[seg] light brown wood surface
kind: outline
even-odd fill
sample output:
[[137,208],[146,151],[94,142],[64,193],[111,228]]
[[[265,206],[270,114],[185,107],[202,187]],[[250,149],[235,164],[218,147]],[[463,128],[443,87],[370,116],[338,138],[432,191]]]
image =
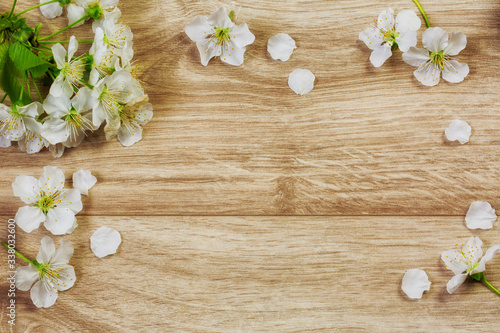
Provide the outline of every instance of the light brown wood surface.
[[[155,110],[154,118],[145,128],[143,141],[127,149],[117,141],[107,142],[99,131],[77,148],[70,150],[59,160],[47,152],[29,156],[14,147],[0,150],[0,213],[3,226],[23,203],[13,195],[11,184],[20,173],[39,177],[45,164],[61,167],[69,180],[73,171],[89,169],[99,178],[79,215],[79,227],[68,238],[75,247],[74,263],[78,281],[73,288],[62,293],[53,308],[37,310],[27,292],[17,292],[17,332],[319,332],[469,332],[495,332],[500,326],[500,299],[481,284],[468,283],[449,296],[444,287],[453,274],[441,264],[440,253],[476,234],[488,245],[500,244],[498,225],[489,231],[471,232],[465,227],[464,216],[472,200],[485,200],[500,209],[500,141],[498,133],[500,126],[500,3],[496,0],[472,1],[422,1],[433,26],[467,34],[468,46],[458,57],[472,68],[464,83],[425,88],[412,75],[414,68],[403,62],[399,51],[380,69],[373,68],[368,59],[370,52],[356,37],[386,7],[417,10],[412,1],[173,1],[125,1],[120,2],[124,20],[133,29],[135,51],[145,70],[144,83]],[[235,23],[247,22],[257,41],[247,48],[244,65],[236,68],[212,59],[208,67],[201,66],[195,44],[184,34],[184,26],[197,15],[208,15],[222,5],[235,12]],[[100,260],[89,249],[89,236],[103,224],[121,232],[123,242],[117,254]],[[405,271],[411,268],[426,269],[433,284],[420,301],[410,301],[399,288]],[[273,61],[266,50],[267,40],[280,31],[293,36],[298,47],[288,62]],[[295,68],[309,68],[317,77],[314,90],[306,96],[296,96],[287,85],[288,74]],[[473,129],[470,143],[463,145],[445,142],[444,130],[453,119],[466,120]],[[41,238],[49,233],[42,227],[28,235],[18,228],[17,246],[26,256],[36,256]],[[6,257],[0,261],[0,316],[2,333],[12,330],[6,323]],[[500,257],[487,264],[487,278],[500,287]],[[89,25],[70,31],[81,38],[89,38]],[[64,17],[45,24],[52,32],[64,25]],[[19,9],[30,7],[36,1],[20,1]],[[2,240],[8,235],[6,226],[0,229]],[[2,2],[0,12],[7,11],[8,3]]]

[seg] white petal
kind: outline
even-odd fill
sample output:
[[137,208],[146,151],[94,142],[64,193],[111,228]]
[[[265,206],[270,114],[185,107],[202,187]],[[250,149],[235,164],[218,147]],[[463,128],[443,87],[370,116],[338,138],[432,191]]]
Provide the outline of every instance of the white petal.
[[385,44],[381,45],[372,51],[370,58],[370,60],[374,67],[381,67],[385,62],[392,55],[391,46],[389,44]]
[[58,69],[62,69],[64,67],[66,60],[65,61],[66,54],[67,54],[65,49],[60,43],[53,45],[51,49],[52,49],[53,56],[56,63]]
[[[57,2],[56,2],[54,3],[53,3],[41,6],[40,9],[43,15],[44,16],[50,19],[52,19],[61,15],[63,11],[63,9],[61,5]],[[42,4],[48,1],[49,0],[40,0],[40,4]]]
[[445,64],[445,68],[442,73],[443,79],[444,79],[449,82],[454,83],[459,83],[463,81],[465,77],[469,74],[469,68],[467,64],[458,62],[457,60],[450,60],[452,61],[447,61]]
[[420,66],[414,71],[414,75],[417,79],[421,83],[426,86],[434,86],[438,84],[440,82],[441,72],[438,68],[433,65],[429,63],[430,64],[428,64],[424,66]]
[[20,266],[16,269],[15,280],[16,287],[20,290],[25,291],[29,290],[33,284],[38,280],[38,269],[31,263],[27,266]]
[[471,133],[471,126],[467,122],[460,120],[453,120],[450,124],[445,130],[445,135],[449,141],[454,141],[458,140],[462,144],[468,143]]
[[58,280],[53,282],[55,288],[59,291],[63,291],[68,289],[72,287],[76,281],[76,275],[74,269],[74,267],[70,265],[63,265],[58,269],[62,269],[58,278]]
[[297,94],[304,95],[308,93],[313,89],[314,85],[315,78],[314,74],[310,71],[305,69],[295,69],[289,76],[288,83],[289,87]]
[[424,47],[430,51],[436,53],[446,48],[448,44],[448,33],[441,28],[437,27],[432,27],[434,28],[429,28],[423,33],[422,38],[422,42]]
[[395,24],[395,28],[397,32],[402,32],[411,31],[415,32],[420,29],[422,23],[421,20],[413,10],[404,10],[399,12],[396,18]]
[[81,195],[79,191],[76,189],[69,189],[64,191],[61,195],[59,195],[56,199],[60,201],[60,202],[57,207],[66,208],[67,208],[72,211],[75,215],[79,213],[82,209]]
[[223,28],[232,27],[235,25],[234,24],[229,17],[224,7],[220,7],[218,10],[211,14],[208,18],[208,24],[217,28]]
[[414,299],[421,299],[423,292],[430,289],[431,282],[428,279],[428,277],[424,270],[416,269],[409,269],[405,274],[402,281],[402,290],[407,294],[409,298]]
[[44,122],[43,126],[42,135],[49,143],[53,145],[64,142],[68,140],[70,134],[69,129],[64,120],[57,118],[52,118]]
[[51,260],[54,255],[56,251],[55,245],[51,237],[47,236],[45,236],[41,241],[41,245],[38,253],[36,259],[36,261],[43,264],[47,264],[51,262]]
[[447,284],[447,291],[451,294],[457,290],[463,283],[466,279],[468,274],[466,273],[462,274],[459,274],[454,276]]
[[40,190],[37,179],[31,176],[22,175],[15,178],[17,179],[12,184],[12,186],[14,191],[14,195],[19,197],[21,200],[27,204],[32,204],[38,201],[38,195],[40,194]]
[[213,33],[212,28],[208,22],[208,18],[205,16],[197,16],[193,21],[186,25],[185,32],[192,41],[198,42],[203,41],[209,36]]
[[245,23],[239,25],[232,28],[230,32],[231,41],[237,46],[241,48],[245,47],[251,44],[255,41],[255,37],[250,31],[247,24]]
[[101,227],[96,230],[90,239],[91,243],[91,248],[94,254],[98,257],[104,257],[108,255],[116,253],[117,250],[121,242],[121,237],[118,231],[114,229],[106,227]]
[[63,189],[65,180],[64,174],[62,170],[56,167],[50,166],[44,166],[44,172],[39,180],[39,186],[46,194],[50,194],[54,193],[59,192]]
[[[86,10],[82,7],[74,4],[69,4],[67,8],[68,24],[69,25],[70,25],[82,18],[85,14]],[[77,27],[83,24],[84,24],[85,20],[82,20],[82,21],[73,26],[73,27]]]
[[377,26],[379,30],[386,31],[390,31],[394,29],[395,22],[394,17],[394,13],[393,9],[389,8],[388,10],[382,12],[379,16],[377,20]]
[[92,188],[95,184],[97,182],[97,178],[91,174],[92,173],[88,170],[78,170],[80,171],[74,173],[73,176],[73,187],[78,190],[81,194],[88,195],[88,190]]
[[449,38],[448,44],[445,50],[444,49],[444,54],[451,56],[453,56],[457,55],[465,48],[467,44],[467,40],[466,36],[462,33],[451,33],[450,40]]
[[73,255],[74,251],[74,249],[72,245],[68,240],[64,239],[62,239],[60,244],[58,248],[55,252],[52,257],[51,264],[67,264],[70,260]]
[[3,136],[2,136],[0,132],[0,147],[2,148],[6,148],[11,146],[11,141]]
[[367,47],[373,50],[379,46],[384,42],[384,38],[382,33],[381,32],[378,28],[370,27],[365,30],[359,34],[358,38],[365,43]]
[[199,51],[202,65],[207,66],[210,59],[221,54],[221,46],[217,44],[216,44],[209,40],[204,40],[206,41],[198,42],[196,43]]
[[471,270],[470,275],[473,275],[477,273],[484,272],[485,270],[485,264],[492,259],[495,254],[500,251],[500,246],[496,245],[489,248],[481,259],[478,266],[472,271]]
[[139,126],[133,126],[130,130],[122,126],[123,127],[120,127],[117,134],[117,138],[123,146],[127,146],[125,147],[131,146],[136,143],[142,139],[142,128]]
[[456,250],[447,250],[449,251],[444,251],[441,256],[441,258],[445,265],[447,269],[452,270],[455,275],[460,274],[466,271],[468,267],[467,266],[464,262],[462,257],[460,253]]
[[92,90],[87,87],[84,87],[80,88],[77,94],[71,99],[71,103],[75,110],[79,112],[80,113],[90,110],[95,103],[96,101],[92,95]]
[[465,218],[466,224],[469,229],[491,229],[496,221],[497,217],[495,211],[489,203],[480,201],[474,201],[470,206]]
[[38,117],[42,112],[43,114],[43,108],[40,102],[33,102],[28,105],[24,106],[18,106],[18,110],[21,114],[34,118]]
[[31,289],[30,295],[33,302],[36,307],[41,308],[47,308],[53,305],[57,299],[58,295],[54,289],[47,283],[42,281],[38,281]]
[[38,228],[41,223],[45,221],[45,216],[41,210],[37,207],[23,206],[25,207],[20,207],[15,217],[15,221],[18,226],[25,232],[29,233]]
[[409,51],[410,47],[414,47],[417,43],[417,35],[416,31],[407,31],[399,34],[399,35],[396,39],[396,44],[397,42],[399,48],[402,52],[406,52]]
[[469,264],[470,265],[474,265],[478,263],[483,255],[482,246],[483,242],[481,241],[479,237],[470,237],[467,242],[467,243],[463,245],[461,250],[464,255],[468,258]]
[[294,40],[287,34],[283,33],[279,33],[270,38],[268,41],[267,49],[273,59],[277,60],[286,61],[289,59],[292,54],[294,49],[296,48],[296,44]]
[[78,42],[75,36],[71,36],[70,39],[70,41],[68,47],[68,62],[72,62],[71,61],[74,55],[78,49]]
[[245,47],[241,48],[237,46],[232,42],[228,42],[228,44],[227,45],[222,47],[222,52],[220,56],[220,58],[222,61],[235,66],[239,66],[243,64],[244,58],[244,54],[246,49]]
[[44,224],[45,228],[50,231],[54,235],[62,235],[67,234],[69,230],[73,227],[75,220],[75,215],[71,210],[67,208],[56,207],[49,210],[47,214],[47,218]]

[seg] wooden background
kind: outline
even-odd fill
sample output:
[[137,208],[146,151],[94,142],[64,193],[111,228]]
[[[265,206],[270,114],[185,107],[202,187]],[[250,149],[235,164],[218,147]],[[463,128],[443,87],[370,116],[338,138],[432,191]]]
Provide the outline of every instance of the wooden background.
[[[470,282],[450,296],[444,286],[453,275],[441,264],[440,253],[472,235],[479,235],[487,246],[500,243],[499,225],[489,231],[471,232],[464,225],[464,216],[472,200],[485,200],[500,209],[500,96],[500,3],[496,0],[472,1],[422,0],[432,24],[451,32],[464,32],[468,38],[467,48],[458,56],[472,69],[464,83],[425,88],[412,75],[414,68],[404,63],[398,51],[381,69],[374,69],[368,60],[370,52],[356,37],[389,4],[396,10],[416,9],[412,1],[295,0],[209,1],[154,0],[150,1],[120,1],[124,21],[133,28],[136,54],[145,68],[145,88],[155,108],[154,119],[145,128],[143,141],[127,149],[116,141],[106,142],[101,131],[56,160],[47,151],[30,157],[14,147],[1,150],[0,176],[0,238],[7,239],[6,223],[23,203],[13,195],[11,184],[20,173],[39,177],[45,164],[61,167],[70,181],[73,171],[89,169],[99,178],[78,217],[80,226],[68,237],[76,247],[73,261],[78,279],[74,287],[62,293],[50,309],[36,309],[27,292],[17,292],[17,332],[130,332],[404,332],[493,332],[500,326],[499,298],[482,285]],[[257,39],[246,51],[244,66],[233,67],[212,59],[208,67],[201,66],[196,46],[184,33],[184,26],[197,15],[208,15],[220,6],[235,11],[235,23],[247,22]],[[118,229],[124,240],[117,254],[99,260],[89,249],[89,237],[100,225]],[[426,270],[433,284],[420,301],[410,301],[400,289],[403,273],[412,267]],[[289,62],[272,61],[266,50],[267,39],[279,32],[289,33],[299,45]],[[317,77],[315,89],[307,96],[296,96],[287,85],[287,76],[294,68],[309,68]],[[466,146],[446,142],[443,131],[453,119],[467,120],[473,129],[471,140]],[[17,246],[26,256],[35,257],[42,237],[49,234],[43,227],[29,234],[17,229]],[[6,256],[2,254],[0,279],[2,333],[11,331],[6,318]],[[489,262],[486,277],[500,287],[500,256]],[[64,26],[64,17],[45,24],[47,34]],[[71,31],[80,38],[89,38],[89,24]],[[20,1],[19,10],[38,2]],[[8,9],[7,1],[2,1],[0,12]]]

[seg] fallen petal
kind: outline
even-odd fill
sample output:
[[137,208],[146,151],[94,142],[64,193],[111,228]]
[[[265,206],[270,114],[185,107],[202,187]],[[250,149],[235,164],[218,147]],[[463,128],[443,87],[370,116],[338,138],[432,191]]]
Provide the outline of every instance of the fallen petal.
[[121,237],[119,232],[112,228],[106,227],[101,227],[94,232],[90,239],[91,243],[91,248],[94,254],[98,257],[104,257],[108,255],[116,253],[117,250],[121,242]]
[[283,33],[279,33],[268,40],[267,49],[273,59],[276,60],[287,61],[292,54],[294,49],[296,48],[296,44],[294,40],[287,34]]
[[308,93],[312,90],[314,86],[315,76],[311,71],[303,69],[295,69],[289,76],[288,82],[289,86],[295,93],[300,95],[304,95]]
[[414,299],[421,299],[423,292],[430,289],[431,282],[428,279],[428,277],[424,270],[416,269],[409,269],[405,274],[402,281],[402,290],[406,293],[409,298]]
[[494,210],[491,205],[487,202],[478,201],[474,201],[470,206],[465,218],[466,224],[469,229],[491,229],[496,221],[497,217]]
[[468,143],[471,133],[471,126],[467,122],[460,120],[453,120],[450,124],[445,131],[446,138],[450,141],[458,141],[462,144]]
[[79,171],[74,173],[73,176],[73,187],[78,190],[81,194],[88,195],[88,190],[94,186],[97,181],[97,177],[93,176],[89,170],[81,170]]

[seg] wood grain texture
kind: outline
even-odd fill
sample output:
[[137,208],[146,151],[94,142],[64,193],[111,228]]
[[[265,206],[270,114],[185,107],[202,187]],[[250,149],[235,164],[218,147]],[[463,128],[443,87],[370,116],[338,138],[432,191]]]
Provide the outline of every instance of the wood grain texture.
[[[75,254],[71,262],[76,268],[77,280],[74,287],[61,293],[55,305],[48,309],[37,310],[31,302],[27,292],[18,292],[18,332],[61,331],[121,332],[125,331],[190,332],[373,332],[402,331],[425,332],[489,332],[500,323],[496,296],[481,284],[469,282],[452,295],[446,293],[445,285],[453,273],[445,269],[440,259],[441,252],[454,246],[456,241],[465,240],[472,234],[463,227],[463,219],[456,217],[427,218],[411,217],[306,217],[120,217],[94,216],[80,218],[77,230],[67,238],[75,244]],[[88,239],[95,229],[103,224],[121,231],[123,242],[117,254],[103,259],[96,258],[90,250]],[[433,284],[421,301],[409,301],[399,288],[405,269],[416,267],[426,270]],[[18,232],[20,249],[28,255],[36,255],[41,237],[50,233],[38,230],[30,234]],[[488,263],[487,275],[492,283],[500,284],[500,256]],[[485,239],[487,246],[500,243],[500,237],[496,231],[474,233]],[[5,283],[1,284],[0,293],[6,293]]]
[[[482,285],[469,283],[450,296],[444,287],[451,274],[439,260],[441,252],[472,235],[479,235],[487,246],[500,243],[498,225],[491,231],[474,233],[465,228],[464,216],[472,200],[484,200],[500,208],[499,90],[500,78],[500,3],[496,0],[473,1],[421,0],[434,26],[468,35],[468,46],[459,56],[472,70],[461,85],[444,83],[432,88],[423,87],[412,76],[414,68],[404,63],[398,51],[381,69],[374,69],[368,60],[370,52],[356,37],[389,4],[396,10],[415,9],[412,1],[292,0],[214,1],[170,0],[120,1],[124,21],[134,30],[134,49],[145,70],[145,88],[155,108],[154,118],[145,128],[142,142],[125,149],[118,141],[106,142],[102,132],[98,132],[57,160],[47,151],[30,157],[14,147],[0,150],[0,221],[11,219],[22,204],[13,194],[11,184],[20,173],[39,177],[45,164],[61,167],[68,178],[79,169],[90,169],[100,180],[85,199],[77,230],[67,238],[75,245],[74,263],[79,281],[49,309],[36,310],[26,292],[18,292],[18,332],[132,332],[469,332],[491,332],[499,327],[498,299]],[[222,5],[235,12],[236,24],[247,22],[257,41],[247,48],[244,65],[235,68],[213,59],[206,68],[200,64],[197,48],[184,33],[184,26],[197,15],[208,15]],[[91,232],[104,225],[118,229],[124,239],[118,254],[104,259],[95,258],[88,247]],[[402,276],[408,268],[425,268],[433,284],[421,301],[409,301],[400,289]],[[299,45],[288,62],[273,61],[266,50],[267,39],[279,32],[289,33]],[[287,85],[288,74],[295,68],[309,68],[317,77],[314,90],[306,96],[296,96]],[[443,131],[453,119],[467,120],[473,129],[471,141],[464,146],[446,142]],[[18,247],[29,256],[36,256],[40,239],[48,232],[42,228],[28,235],[18,229]],[[5,260],[0,260],[0,332],[9,332],[5,316]],[[500,257],[488,263],[487,277],[500,286]],[[65,23],[64,17],[43,24],[54,32]],[[80,38],[88,38],[89,25],[70,31]],[[35,0],[19,2],[20,9],[34,5]],[[7,228],[0,228],[0,237],[5,238]]]

